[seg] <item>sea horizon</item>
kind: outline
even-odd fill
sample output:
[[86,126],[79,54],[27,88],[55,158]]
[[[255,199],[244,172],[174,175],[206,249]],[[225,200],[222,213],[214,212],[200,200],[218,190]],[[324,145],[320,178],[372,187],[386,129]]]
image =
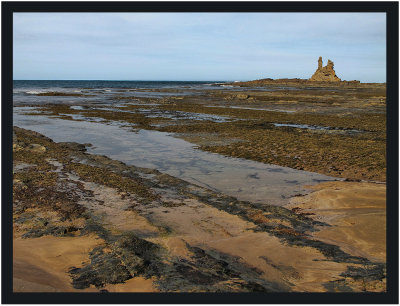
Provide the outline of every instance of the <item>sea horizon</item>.
[[[118,80],[97,79],[15,79],[12,81],[103,81],[114,82],[112,81],[119,82],[233,82],[237,80],[122,80],[124,79]],[[244,80],[239,80],[242,81],[246,81]]]

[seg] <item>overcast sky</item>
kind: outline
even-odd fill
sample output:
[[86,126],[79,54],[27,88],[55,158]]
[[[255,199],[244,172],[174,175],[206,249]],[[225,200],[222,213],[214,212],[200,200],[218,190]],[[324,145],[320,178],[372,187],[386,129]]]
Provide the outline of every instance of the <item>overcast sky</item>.
[[386,82],[386,17],[384,13],[14,13],[13,43],[14,53],[14,79],[139,80],[248,80],[264,78],[309,78],[317,67],[318,56],[323,56],[324,66],[329,58],[334,62],[337,75],[344,80],[360,80],[364,82]]

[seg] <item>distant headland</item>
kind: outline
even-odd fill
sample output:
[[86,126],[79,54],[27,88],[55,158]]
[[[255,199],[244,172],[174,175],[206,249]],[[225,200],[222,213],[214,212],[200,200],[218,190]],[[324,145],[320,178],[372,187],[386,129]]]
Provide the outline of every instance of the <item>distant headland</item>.
[[277,79],[267,78],[256,80],[244,82],[235,82],[231,85],[240,86],[257,86],[280,85],[294,85],[302,87],[302,86],[317,87],[321,86],[328,87],[335,87],[339,86],[350,87],[354,86],[359,87],[382,86],[386,86],[386,83],[362,83],[358,80],[350,80],[352,81],[341,80],[336,74],[334,67],[334,62],[329,59],[326,66],[323,66],[323,61],[321,55],[318,60],[318,65],[317,69],[314,73],[309,79],[291,78],[287,78]]

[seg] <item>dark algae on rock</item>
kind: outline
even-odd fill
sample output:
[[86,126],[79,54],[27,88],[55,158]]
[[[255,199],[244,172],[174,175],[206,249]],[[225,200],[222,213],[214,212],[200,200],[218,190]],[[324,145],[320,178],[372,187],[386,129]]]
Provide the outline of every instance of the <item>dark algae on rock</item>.
[[[67,272],[75,289],[96,288],[101,291],[109,284],[122,284],[136,277],[149,278],[160,292],[290,292],[294,285],[289,281],[272,279],[256,266],[250,264],[243,258],[182,238],[185,256],[173,252],[169,244],[179,234],[177,226],[169,226],[161,216],[161,212],[177,214],[194,200],[195,210],[202,205],[209,210],[213,209],[249,224],[252,233],[265,233],[280,241],[282,245],[297,248],[309,248],[320,253],[326,261],[347,265],[347,271],[338,272],[338,278],[322,285],[329,291],[344,291],[357,290],[362,283],[368,291],[368,284],[385,280],[385,264],[371,261],[365,258],[348,254],[338,246],[313,238],[311,234],[330,225],[302,212],[272,205],[268,203],[255,203],[243,201],[187,182],[156,170],[134,167],[105,157],[86,153],[85,146],[74,143],[57,143],[37,133],[15,127],[13,148],[14,160],[13,209],[14,231],[24,239],[33,239],[46,236],[67,237],[78,237],[95,234],[102,243],[89,251],[89,260],[80,266],[71,266]],[[261,119],[250,111],[244,121],[218,123],[191,123],[161,128],[188,133],[192,130],[217,131],[227,137],[239,137],[239,131],[247,127],[250,135],[257,135],[258,131],[271,131],[276,137],[285,133],[287,139],[291,139],[289,135],[302,135],[302,132],[272,126],[279,112],[266,112]],[[94,203],[99,207],[104,206],[105,213],[120,206],[120,215],[130,213],[151,228],[150,232],[128,229],[113,223],[92,209]],[[290,265],[275,262],[269,258],[266,250],[260,257],[273,269],[294,279],[301,279],[301,274]],[[110,207],[103,202],[108,199],[99,197],[98,190],[109,188],[116,194]],[[302,123],[320,124],[331,117],[305,117]],[[379,124],[365,124],[365,130],[369,129],[371,133],[382,133]],[[45,110],[59,116],[58,106],[46,106]],[[304,137],[325,141],[324,137],[306,132]],[[79,114],[80,110],[63,107],[62,112]],[[151,117],[145,124],[133,120],[139,127],[152,126]],[[106,112],[94,112],[84,116],[103,116]],[[343,127],[350,128],[350,121],[340,119]],[[182,111],[188,111],[189,105],[181,104]],[[251,136],[247,141],[258,141],[258,136]],[[202,106],[198,106],[197,112],[206,111]],[[288,118],[280,117],[281,122],[285,120],[292,122]],[[364,141],[372,141],[366,135]]]
[[260,273],[257,269],[247,266],[238,259],[228,255],[210,251],[206,251],[198,247],[187,246],[193,255],[190,260],[168,256],[165,249],[155,244],[140,238],[130,232],[118,237],[108,237],[109,243],[105,246],[97,247],[90,252],[90,263],[82,268],[72,267],[69,271],[73,280],[73,286],[79,290],[93,285],[100,288],[107,284],[121,283],[137,276],[142,276],[146,278],[154,278],[160,291],[193,292],[222,292],[229,291],[246,292],[261,291],[265,292],[274,291],[290,291],[289,287],[266,281],[259,277]]
[[[233,157],[242,158],[345,178],[378,181],[386,181],[386,119],[385,106],[386,94],[381,85],[364,85],[332,89],[323,87],[311,90],[299,88],[292,90],[277,89],[272,91],[264,90],[249,91],[250,98],[245,100],[225,100],[232,93],[219,90],[209,91],[201,97],[195,96],[178,99],[171,97],[149,101],[137,98],[133,104],[129,102],[116,106],[110,105],[106,107],[93,105],[82,109],[76,109],[64,104],[48,104],[39,108],[40,112],[31,115],[45,114],[68,120],[102,119],[106,123],[115,121],[131,126],[133,130],[142,129],[176,133],[176,136],[197,144],[199,149]],[[202,115],[213,116],[223,116],[226,120],[216,121],[206,117],[201,120],[193,120]],[[193,115],[174,119],[170,116],[173,112]]]
[[73,267],[69,272],[72,276],[74,287],[80,289],[86,288],[92,285],[100,288],[107,284],[112,284],[121,283],[135,276],[144,276],[149,277],[156,276],[160,277],[160,270],[163,264],[159,257],[160,247],[157,245],[137,237],[132,233],[127,233],[119,237],[109,236],[106,237],[107,245],[97,247],[90,252],[90,263],[82,268],[77,268]]

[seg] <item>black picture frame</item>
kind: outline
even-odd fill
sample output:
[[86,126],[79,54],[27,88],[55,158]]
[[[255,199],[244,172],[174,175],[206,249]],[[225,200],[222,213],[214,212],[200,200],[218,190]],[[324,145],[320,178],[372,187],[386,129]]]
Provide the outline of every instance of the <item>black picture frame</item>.
[[[34,303],[47,304],[71,304],[76,303],[104,304],[108,303],[115,304],[210,304],[270,304],[327,303],[331,304],[344,303],[371,304],[398,303],[398,218],[399,212],[398,185],[398,156],[398,115],[399,107],[398,86],[399,82],[398,75],[398,2],[227,2],[18,2],[4,1],[2,7],[2,172],[2,304],[30,304]],[[13,293],[12,288],[12,159],[12,143],[13,45],[13,15],[17,12],[384,12],[387,17],[387,218],[387,293],[231,293],[106,293]]]

